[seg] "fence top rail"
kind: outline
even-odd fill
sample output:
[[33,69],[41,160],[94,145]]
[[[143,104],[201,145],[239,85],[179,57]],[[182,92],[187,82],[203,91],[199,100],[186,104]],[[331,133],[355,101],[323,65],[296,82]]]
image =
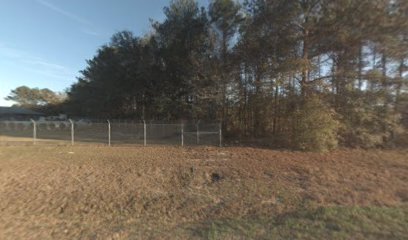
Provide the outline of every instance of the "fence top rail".
[[[195,124],[211,125],[213,124],[216,125],[221,123],[217,121],[198,121],[190,120],[168,121],[145,120],[146,124]],[[70,118],[72,121],[77,122],[88,122],[101,123],[105,123],[109,120],[112,123],[142,123],[145,121],[141,120],[132,120],[110,119],[111,118],[103,119],[98,119],[78,118]],[[69,121],[69,119],[39,119],[34,121],[39,122],[54,122],[52,121],[58,122]],[[0,119],[0,121],[8,121],[17,122],[26,121],[30,121],[30,119],[26,120],[10,119],[6,119],[2,118],[4,119]]]
[[181,123],[176,124],[178,123],[146,123],[146,125],[161,126],[161,125],[168,126],[181,126]]
[[5,123],[25,123],[30,122],[30,123],[34,121],[34,122],[39,123],[69,123],[69,121],[67,120],[46,120],[48,121],[40,120],[0,120],[0,122]]
[[195,131],[188,131],[190,132],[185,132],[183,133],[190,134],[200,134],[198,135],[207,134],[219,134],[219,131],[197,131],[199,132]]
[[30,123],[33,121],[30,120],[0,120],[1,123],[28,123],[26,122]]

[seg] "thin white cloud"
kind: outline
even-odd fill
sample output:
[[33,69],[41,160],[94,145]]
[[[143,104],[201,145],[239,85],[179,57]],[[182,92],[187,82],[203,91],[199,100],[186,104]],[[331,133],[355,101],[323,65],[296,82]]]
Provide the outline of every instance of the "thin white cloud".
[[39,59],[36,60],[32,59],[30,60],[26,60],[27,63],[41,67],[50,68],[58,70],[64,70],[67,69],[63,66],[58,64],[46,62],[46,61]]
[[40,57],[36,56],[17,48],[7,46],[3,44],[0,44],[0,57],[5,60],[10,64],[16,65],[25,70],[45,76],[50,77],[61,80],[69,81],[73,81],[75,78],[75,72],[68,68],[59,64],[54,63],[46,60]]
[[62,9],[44,0],[37,0],[37,2],[46,7],[52,10],[69,18],[77,22],[86,25],[91,26],[93,25],[90,21],[86,19],[76,15],[72,13]]
[[88,35],[95,36],[101,36],[101,34],[99,32],[87,29],[81,29],[81,33],[82,32]]
[[30,68],[25,68],[28,70],[34,73],[49,77],[56,79],[65,80],[72,82],[73,82],[75,75],[70,72],[66,71],[63,72],[55,71],[55,69],[49,69],[51,68],[46,69],[42,69],[34,68],[36,69]]
[[101,36],[101,33],[96,30],[94,24],[90,21],[89,20],[79,16],[75,14],[65,10],[47,1],[43,0],[36,0],[38,3],[46,7],[51,10],[56,12],[76,22],[82,25],[81,32],[88,35],[95,36]]
[[24,52],[20,50],[13,48],[5,46],[7,45],[1,44],[0,47],[0,54],[5,57],[12,58],[22,58],[24,56]]

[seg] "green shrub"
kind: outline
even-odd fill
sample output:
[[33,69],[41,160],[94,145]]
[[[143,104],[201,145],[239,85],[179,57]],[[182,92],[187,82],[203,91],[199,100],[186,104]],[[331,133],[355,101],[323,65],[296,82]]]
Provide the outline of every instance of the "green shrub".
[[395,143],[397,135],[404,131],[400,123],[401,121],[401,116],[394,110],[392,105],[385,106],[383,101],[381,95],[376,92],[367,92],[363,93],[356,93],[350,94],[349,99],[343,106],[342,111],[338,114],[342,114],[342,122],[344,127],[341,131],[342,146],[351,147],[370,148],[383,147],[392,147]]
[[338,144],[338,133],[340,126],[336,113],[326,105],[317,97],[308,97],[304,102],[293,114],[294,121],[293,134],[293,144],[296,149],[307,151],[325,151],[335,149]]

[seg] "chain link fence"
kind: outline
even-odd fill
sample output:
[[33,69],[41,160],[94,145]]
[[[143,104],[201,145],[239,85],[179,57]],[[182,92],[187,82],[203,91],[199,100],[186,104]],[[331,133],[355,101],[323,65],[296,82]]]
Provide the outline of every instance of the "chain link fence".
[[90,144],[119,145],[175,145],[184,146],[203,145],[222,146],[222,135],[221,124],[217,123],[198,122],[166,123],[139,121],[108,120],[102,121],[70,120],[66,121],[0,121],[0,144],[57,144],[61,145]]

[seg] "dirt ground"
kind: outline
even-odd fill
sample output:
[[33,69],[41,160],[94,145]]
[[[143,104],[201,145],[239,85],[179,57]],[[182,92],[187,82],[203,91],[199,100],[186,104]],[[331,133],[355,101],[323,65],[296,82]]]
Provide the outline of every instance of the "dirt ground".
[[381,151],[377,150],[340,150],[330,153],[308,153],[232,147],[227,148],[207,147],[182,148],[178,147],[159,147],[49,146],[0,146],[0,239],[245,239],[296,238],[381,239],[408,239],[408,150]]

